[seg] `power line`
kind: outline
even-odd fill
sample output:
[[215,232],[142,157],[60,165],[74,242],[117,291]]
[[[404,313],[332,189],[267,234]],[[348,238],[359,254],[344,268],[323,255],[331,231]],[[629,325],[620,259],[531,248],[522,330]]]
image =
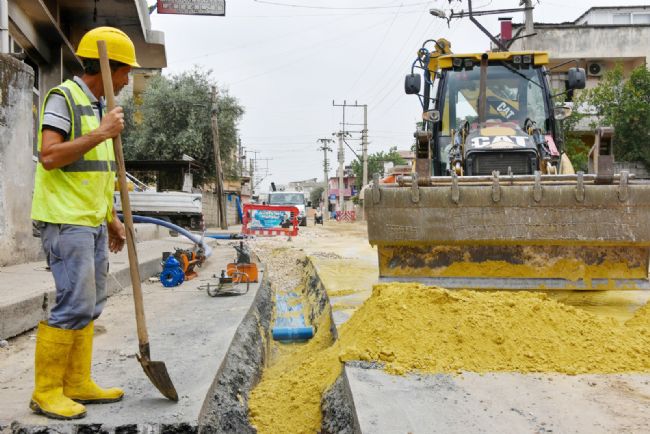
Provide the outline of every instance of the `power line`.
[[[374,94],[374,98],[371,99],[371,104],[375,107],[379,108],[381,104],[398,86],[390,86],[391,83],[397,80],[397,78],[395,75],[392,77],[388,76],[388,82],[385,81],[383,82],[388,84],[387,88],[382,97],[377,101],[376,98],[377,94]],[[425,30],[420,38],[421,41],[425,35],[430,32],[430,27],[434,26],[434,22],[430,22],[428,26],[426,26]],[[402,61],[410,66],[412,54],[407,51],[409,56],[408,58],[404,57]],[[404,47],[408,41],[406,40],[401,52],[405,52]],[[400,65],[402,62],[395,62],[396,65]]]
[[399,10],[397,10],[392,21],[384,33],[382,39],[378,45],[377,45],[373,54],[369,60],[365,62],[365,66],[361,73],[358,74],[357,78],[350,87],[350,89],[345,93],[350,93],[351,90],[355,88],[356,85],[359,81],[365,74],[371,65],[384,43],[394,24],[396,20],[399,15],[401,9],[401,5]]
[[[235,19],[254,19],[258,18],[271,19],[297,18],[324,17],[341,17],[368,16],[393,15],[393,12],[370,12],[362,11],[358,12],[350,11],[351,12],[335,13],[325,13],[303,14],[279,15],[232,15],[228,18]],[[401,14],[416,14],[420,11],[412,10],[401,11]]]
[[[215,51],[191,57],[183,58],[170,63],[173,64],[186,63],[190,61],[206,57],[210,57],[215,55],[234,50],[239,50],[254,46],[259,48],[260,43],[259,39],[252,42],[236,45],[225,48]],[[280,40],[298,34],[304,34],[305,30],[311,31],[320,30],[321,28],[331,26],[337,19],[333,20],[328,20],[327,22],[317,26],[309,26],[304,30],[294,31],[283,33],[272,38],[265,38],[263,42],[268,43]]]
[[412,7],[424,5],[429,4],[429,2],[422,2],[407,4],[406,5],[402,4],[398,6],[375,6],[353,7],[338,7],[318,6],[302,5],[285,3],[263,0],[254,0],[254,2],[276,6],[299,8],[308,9],[331,10],[366,10],[387,9],[391,9],[405,7]]
[[[343,34],[345,35],[338,34],[337,36],[326,40],[322,40],[315,44],[312,44],[308,47],[291,50],[291,52],[298,51],[306,52],[306,54],[297,58],[292,61],[282,64],[272,68],[265,68],[262,72],[254,74],[230,83],[233,85],[238,84],[260,76],[268,76],[270,73],[293,65],[304,59],[315,55],[315,51],[306,49],[320,44],[346,38],[349,34]],[[348,33],[351,34],[355,34],[362,30],[366,30],[383,25],[386,20],[385,20],[362,29],[356,29]],[[288,53],[276,54],[272,57],[282,56]],[[221,71],[222,74],[228,71]]]
[[[409,60],[412,55],[411,51],[406,49],[412,38],[415,32],[419,27],[419,24],[422,18],[429,15],[428,8],[425,8],[425,11],[420,12],[420,14],[416,22],[412,27],[410,33],[404,41],[397,55],[404,53],[409,53]],[[378,84],[382,83],[384,80],[376,80],[368,89],[365,93],[367,95],[374,95]],[[401,70],[400,62],[394,62],[391,66],[391,68],[383,74],[383,77],[390,76],[394,74],[394,68],[396,67]]]

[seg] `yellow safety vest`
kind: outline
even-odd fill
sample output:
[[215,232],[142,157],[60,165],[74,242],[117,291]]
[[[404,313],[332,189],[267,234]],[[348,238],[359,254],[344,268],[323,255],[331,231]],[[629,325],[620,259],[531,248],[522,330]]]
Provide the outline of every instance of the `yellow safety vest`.
[[[45,170],[40,162],[40,155],[42,143],[42,126],[45,104],[43,104],[40,116],[38,139],[39,162],[37,163],[31,216],[33,220],[59,224],[71,224],[96,227],[106,220],[111,221],[112,217],[113,197],[116,167],[112,139],[106,140],[87,152],[81,159],[58,169]],[[75,82],[68,80],[53,89],[47,94],[54,92],[61,94],[66,100],[71,116],[71,128],[69,140],[71,141],[98,128],[100,123],[94,113],[89,98]]]

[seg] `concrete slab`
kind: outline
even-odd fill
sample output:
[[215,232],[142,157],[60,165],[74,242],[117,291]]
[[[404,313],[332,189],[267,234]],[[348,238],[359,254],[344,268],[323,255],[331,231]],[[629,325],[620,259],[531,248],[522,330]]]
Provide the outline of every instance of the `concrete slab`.
[[[159,282],[143,284],[144,302],[153,360],[164,361],[179,395],[179,403],[173,403],[163,398],[146,377],[135,357],[138,348],[131,290],[130,286],[110,298],[104,313],[96,323],[96,333],[93,372],[97,383],[105,385],[117,385],[125,389],[125,399],[119,403],[88,406],[86,419],[57,423],[32,413],[27,406],[33,386],[33,337],[26,335],[11,340],[9,348],[0,349],[0,420],[0,426],[44,426],[56,427],[62,432],[96,424],[105,432],[158,432],[166,425],[175,427],[171,432],[195,432],[202,405],[239,325],[249,310],[260,284],[252,284],[247,295],[227,297],[211,297],[198,287],[208,282],[214,282],[213,274],[218,274],[236,256],[230,242],[213,247],[213,255],[199,271],[199,277],[174,288],[165,288]],[[169,247],[169,240],[164,244],[147,244],[147,252],[138,250],[141,258],[152,255],[159,259],[164,247]],[[172,243],[181,247],[183,239],[179,238]],[[136,431],[128,431],[129,425]]]
[[492,373],[488,374],[464,373],[460,375],[441,374],[426,376],[392,376],[380,370],[347,365],[345,369],[348,378],[361,431],[365,433],[514,433],[530,432],[539,433],[551,432],[574,433],[648,432],[650,417],[646,412],[650,401],[650,376],[646,375],[528,375],[513,373]]

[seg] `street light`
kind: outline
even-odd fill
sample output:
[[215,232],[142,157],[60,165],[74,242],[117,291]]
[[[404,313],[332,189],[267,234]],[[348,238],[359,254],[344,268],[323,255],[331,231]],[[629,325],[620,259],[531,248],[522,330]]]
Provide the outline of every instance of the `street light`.
[[433,8],[429,10],[429,12],[432,16],[445,19],[446,17],[445,11],[441,9]]

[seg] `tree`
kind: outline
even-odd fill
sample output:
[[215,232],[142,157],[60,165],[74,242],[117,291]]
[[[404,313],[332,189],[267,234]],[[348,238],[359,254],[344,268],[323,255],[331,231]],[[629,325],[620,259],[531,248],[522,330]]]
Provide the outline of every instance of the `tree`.
[[[384,176],[384,162],[391,162],[395,165],[405,164],[405,161],[399,154],[396,146],[390,148],[388,152],[379,151],[368,156],[368,173],[369,179],[372,179],[373,174],[378,173],[382,176]],[[362,186],[361,186],[363,179],[363,163],[357,159],[352,161],[351,166],[356,178],[355,181],[355,185],[358,191],[360,191]]]
[[321,200],[324,189],[324,187],[319,186],[314,188],[313,188],[310,193],[310,200],[312,204],[312,207],[316,208]]
[[[577,171],[587,172],[588,164],[588,158],[589,146],[581,139],[579,134],[575,130],[577,125],[586,115],[578,111],[577,108],[581,103],[578,97],[574,101],[574,109],[571,115],[567,118],[561,121],[561,127],[564,150],[571,161],[573,168]],[[562,99],[557,102],[564,102]]]
[[[578,99],[578,103],[584,106],[593,107],[599,118],[590,125],[594,128],[599,125],[606,126],[613,126],[615,130],[614,144],[614,151],[615,159],[619,161],[641,161],[650,169],[650,71],[644,66],[640,66],[634,69],[628,79],[624,81],[622,68],[620,64],[613,69],[606,72],[598,86],[582,93]],[[582,156],[586,161],[586,153]]]
[[[205,174],[198,174],[196,178],[199,182],[215,176],[215,167],[211,126],[211,88],[215,83],[210,72],[196,68],[170,77],[158,76],[152,78],[138,102],[130,98],[124,103],[126,124],[123,135],[125,159],[181,159],[182,155],[186,154],[194,158],[207,169]],[[237,124],[244,112],[237,99],[229,95],[228,91],[221,87],[217,104],[220,150],[224,174],[228,178],[236,178],[238,174],[237,144],[238,133]]]

